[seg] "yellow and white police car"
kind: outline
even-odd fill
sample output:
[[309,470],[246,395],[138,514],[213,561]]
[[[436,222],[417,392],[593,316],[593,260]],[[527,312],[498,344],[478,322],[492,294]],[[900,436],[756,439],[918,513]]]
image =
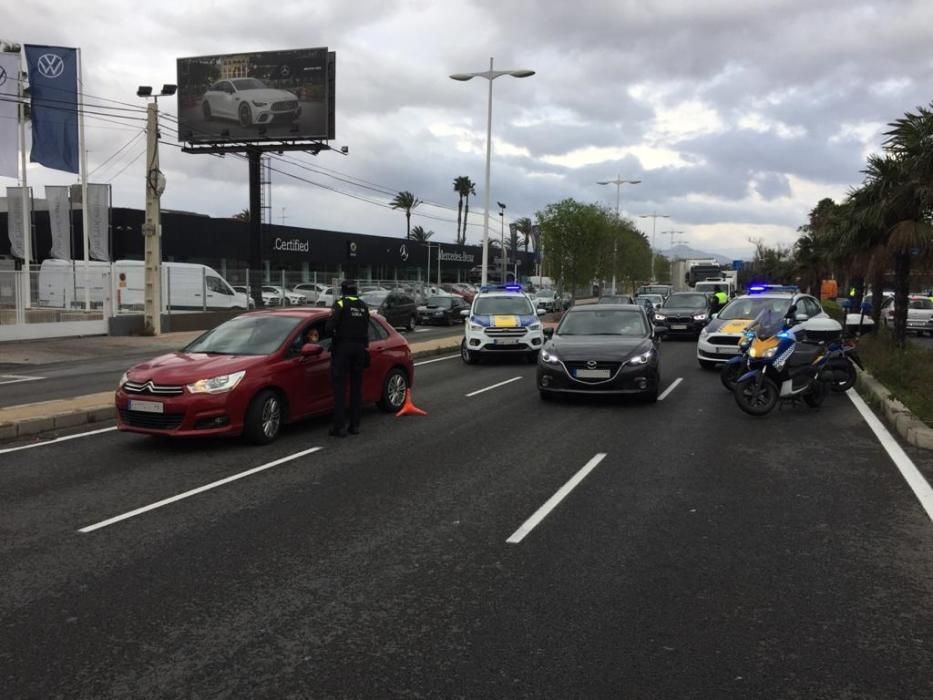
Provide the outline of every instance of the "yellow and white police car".
[[769,310],[784,317],[792,305],[796,305],[795,320],[802,322],[811,318],[828,318],[818,300],[811,295],[790,291],[751,287],[750,293],[733,299],[723,307],[712,321],[701,331],[697,344],[697,358],[701,368],[710,369],[739,353],[739,342],[744,332],[763,310]]
[[469,311],[464,310],[464,336],[461,346],[461,359],[468,364],[474,364],[484,355],[504,355],[509,354],[526,357],[530,361],[535,361],[538,353],[543,344],[543,326],[539,317],[545,310],[537,310],[529,297],[522,290],[521,285],[487,285],[475,296]]

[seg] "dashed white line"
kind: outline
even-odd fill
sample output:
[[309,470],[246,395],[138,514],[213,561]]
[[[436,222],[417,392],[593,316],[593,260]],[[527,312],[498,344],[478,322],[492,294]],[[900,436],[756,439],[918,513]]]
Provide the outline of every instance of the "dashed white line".
[[658,400],[661,401],[665,399],[684,379],[679,377],[674,381],[670,385],[658,398]]
[[318,451],[323,447],[314,447],[225,478],[159,501],[151,504],[79,529],[79,533],[88,533],[187,498],[263,471],[295,460]]
[[466,397],[471,397],[511,383],[522,379],[521,375],[512,378],[484,388],[465,394]]
[[414,363],[414,366],[419,366],[438,362],[453,359],[460,357],[460,354],[455,354],[451,355],[445,356],[439,358],[428,360],[419,361]]
[[33,381],[44,380],[46,377],[18,375],[2,374],[4,375],[0,375],[0,385],[28,382]]
[[603,453],[598,453],[529,518],[505,541],[511,544],[518,544],[594,469],[607,455]]
[[911,489],[930,519],[933,520],[933,489],[895,439],[854,389],[849,389],[846,393],[875,435],[892,460]]
[[114,426],[106,428],[76,434],[16,447],[10,448],[0,449],[0,454],[10,453],[44,446],[108,432],[114,431],[118,428]]

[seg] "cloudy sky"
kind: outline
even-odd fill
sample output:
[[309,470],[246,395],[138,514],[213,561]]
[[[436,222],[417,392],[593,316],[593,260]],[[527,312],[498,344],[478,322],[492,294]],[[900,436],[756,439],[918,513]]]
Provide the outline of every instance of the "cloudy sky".
[[[343,181],[361,179],[386,191],[410,190],[429,203],[415,210],[412,223],[435,231],[437,240],[454,240],[457,198],[451,180],[465,174],[478,184],[470,220],[480,223],[485,147],[487,81],[453,82],[448,74],[486,70],[491,55],[499,68],[530,68],[537,74],[529,79],[500,78],[494,82],[492,199],[507,203],[507,217],[530,216],[548,204],[568,197],[615,206],[615,187],[595,184],[618,175],[643,182],[623,189],[623,210],[650,234],[652,220],[636,218],[652,211],[672,217],[658,220],[658,248],[668,247],[670,229],[696,249],[748,257],[751,237],[773,244],[791,244],[809,209],[823,196],[838,198],[859,181],[865,155],[879,148],[886,122],[933,99],[933,4],[927,0],[586,0],[574,3],[539,0],[328,0],[264,3],[161,0],[156,3],[82,0],[80,13],[67,2],[27,0],[3,20],[1,40],[81,47],[87,95],[135,103],[136,85],[174,82],[176,57],[326,45],[337,53],[337,146],[348,145],[350,154],[295,155],[273,167],[324,186],[303,183],[282,173],[273,173],[273,207],[275,223],[404,236],[404,214],[386,208],[387,196]],[[162,146],[162,167],[168,181],[162,207],[228,216],[248,206],[247,167],[244,160],[184,154],[174,147]],[[143,208],[142,124],[131,110],[87,119],[91,181],[113,181],[115,205]],[[69,183],[73,176],[30,165],[30,185]],[[161,102],[168,126],[177,111],[173,101]],[[470,226],[469,239],[479,241],[481,226]],[[175,144],[175,134],[166,128],[164,141]]]

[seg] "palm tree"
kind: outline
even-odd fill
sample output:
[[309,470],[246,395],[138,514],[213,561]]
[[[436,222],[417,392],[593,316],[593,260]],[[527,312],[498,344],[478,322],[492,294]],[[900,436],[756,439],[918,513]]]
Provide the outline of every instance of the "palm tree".
[[516,230],[522,234],[523,238],[522,242],[524,249],[524,251],[527,255],[532,236],[532,223],[530,218],[526,217],[521,217],[514,222]]
[[469,197],[471,193],[475,194],[474,185],[468,176],[457,176],[453,182],[453,189],[458,195],[458,214],[456,240],[459,245],[465,243],[465,227],[462,223],[462,219],[464,199]]
[[469,211],[469,199],[470,195],[476,196],[475,185],[467,176],[464,183],[463,195],[464,199],[464,210],[462,230],[462,234],[458,233],[458,239],[461,244],[466,244],[466,239],[467,223]]
[[411,211],[422,203],[415,195],[408,191],[400,191],[390,203],[391,208],[396,209],[404,209],[406,217],[406,239],[411,240],[410,225]]
[[235,214],[231,218],[238,221],[249,222],[250,218],[250,209],[246,208]]
[[421,243],[427,243],[430,238],[434,235],[434,231],[426,231],[421,225],[416,225],[411,230],[410,240]]

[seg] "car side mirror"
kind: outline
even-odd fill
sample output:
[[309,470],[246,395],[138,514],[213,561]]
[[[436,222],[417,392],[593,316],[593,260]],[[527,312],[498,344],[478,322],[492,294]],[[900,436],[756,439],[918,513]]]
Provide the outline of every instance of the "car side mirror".
[[552,326],[547,328],[543,329],[543,334],[546,339],[552,339],[554,334],[555,330]]
[[799,313],[794,316],[794,319],[798,322],[803,322],[807,321],[810,317],[806,314],[804,313]]
[[313,357],[320,356],[324,351],[324,347],[317,343],[305,343],[302,347],[300,353],[302,357]]
[[469,317],[470,313],[469,309],[462,309],[460,313],[461,317],[465,318]]
[[535,310],[538,316],[542,316],[546,314],[546,312],[544,308],[539,307]]
[[718,312],[713,312],[715,313],[710,314],[710,320],[715,320],[717,317],[718,319]]

